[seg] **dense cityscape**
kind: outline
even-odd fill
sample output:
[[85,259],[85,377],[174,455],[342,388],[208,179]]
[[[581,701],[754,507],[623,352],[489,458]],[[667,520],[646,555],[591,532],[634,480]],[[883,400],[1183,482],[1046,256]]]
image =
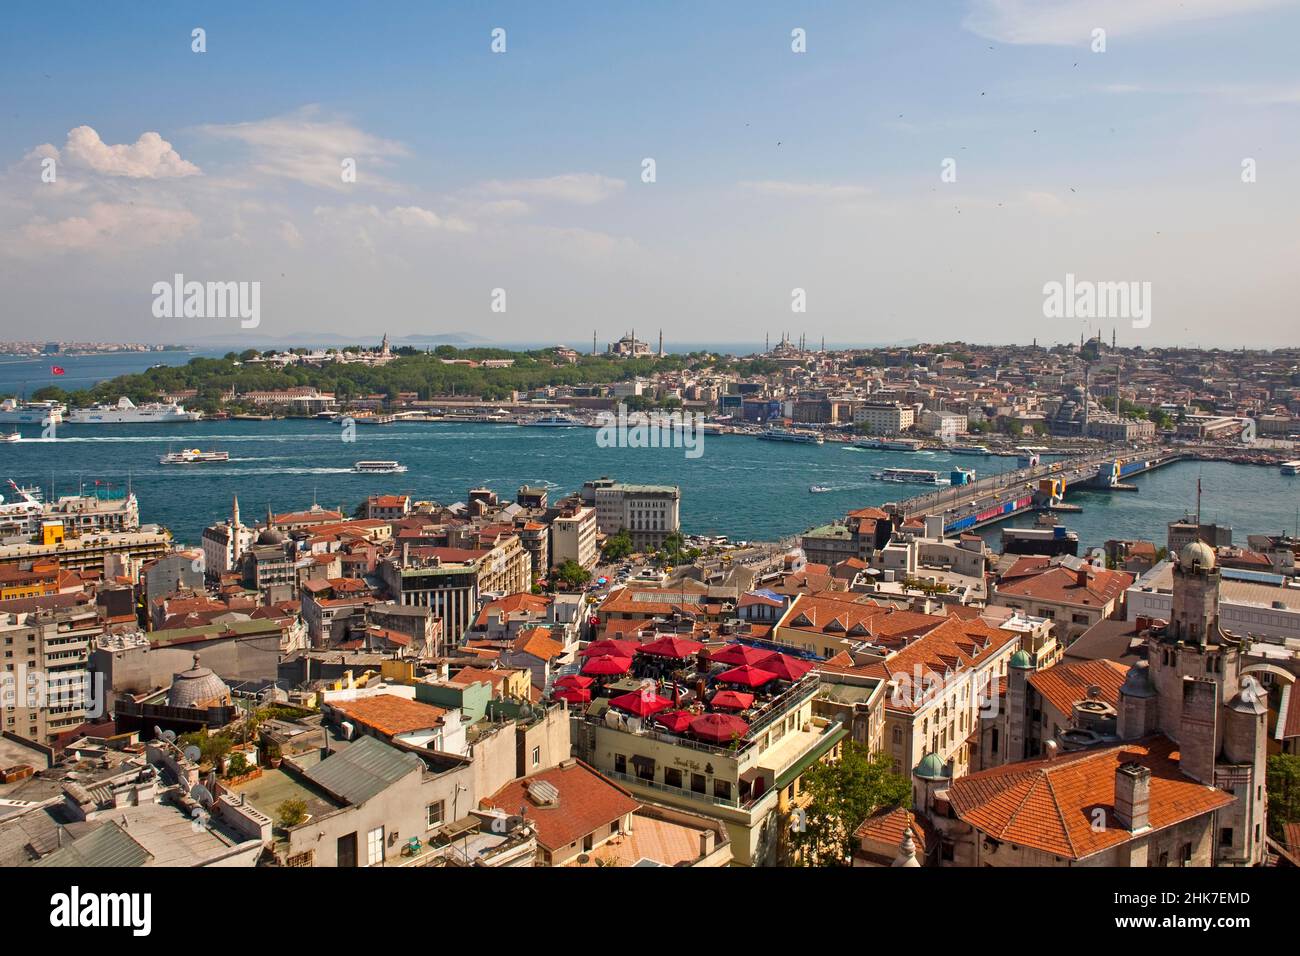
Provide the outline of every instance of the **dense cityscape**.
[[[355,462],[374,490],[345,508],[291,500],[292,511],[241,509],[239,481],[226,485],[231,507],[189,541],[150,521],[150,502],[108,482],[52,496],[13,482],[0,511],[0,606],[8,690],[0,797],[25,810],[0,819],[4,864],[91,865],[100,857],[166,865],[329,866],[1286,866],[1300,862],[1297,773],[1300,707],[1290,695],[1300,661],[1299,539],[1280,528],[1222,526],[1192,513],[1137,540],[1082,541],[1068,526],[1075,489],[1141,492],[1141,475],[1183,459],[1213,459],[1295,475],[1300,416],[1300,352],[1121,351],[1097,339],[1053,348],[951,345],[827,352],[785,336],[759,356],[674,355],[629,333],[590,356],[565,347],[468,359],[455,350],[396,355],[387,342],[349,353],[307,349],[206,359],[95,385],[94,393],[134,392],[113,404],[50,391],[4,403],[18,443],[55,452],[63,439],[142,423],[161,430],[213,418],[326,418],[341,430],[394,428],[399,459]],[[681,488],[597,476],[559,494],[525,484],[507,498],[467,477],[463,498],[444,503],[395,489],[406,423],[480,421],[505,429],[631,429],[654,414],[677,414],[677,428],[809,446],[832,442],[921,456],[938,447],[969,463],[950,472],[888,467],[872,477],[899,486],[893,501],[857,508],[776,542],[741,541],[683,526]],[[243,369],[368,371],[441,366],[500,374],[582,367],[589,358],[610,382],[541,383],[500,398],[419,388],[339,395],[312,384],[241,390]],[[160,465],[200,470],[229,458],[218,447],[165,454]],[[1025,511],[1038,515],[1032,528],[1005,529],[998,548],[974,532]],[[141,392],[149,374],[196,380],[195,388]],[[206,415],[185,405],[216,389],[224,400]],[[1038,788],[1056,796],[1027,805],[1014,795]],[[200,815],[203,838],[177,839]],[[1016,465],[985,476],[1000,455]]]

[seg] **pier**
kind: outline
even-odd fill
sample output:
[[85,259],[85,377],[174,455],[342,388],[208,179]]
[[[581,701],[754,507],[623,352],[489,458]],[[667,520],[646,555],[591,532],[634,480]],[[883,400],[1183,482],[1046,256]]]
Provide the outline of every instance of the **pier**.
[[1193,456],[1187,451],[1159,448],[1137,451],[1128,446],[1117,447],[987,477],[882,506],[899,521],[939,514],[943,514],[945,535],[975,530],[1031,510],[1059,508],[1070,491],[1085,488],[1096,490],[1135,490],[1123,480]]

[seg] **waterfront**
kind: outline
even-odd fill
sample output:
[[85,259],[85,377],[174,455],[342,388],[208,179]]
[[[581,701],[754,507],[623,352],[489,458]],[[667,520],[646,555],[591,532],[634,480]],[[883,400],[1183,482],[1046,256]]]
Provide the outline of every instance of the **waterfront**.
[[[728,535],[734,539],[773,540],[843,516],[846,510],[918,494],[923,487],[872,482],[869,473],[891,466],[932,469],[944,474],[959,465],[986,475],[1015,468],[1015,459],[854,449],[840,444],[813,445],[758,441],[746,436],[706,436],[702,458],[688,460],[681,449],[598,448],[595,429],[535,429],[493,424],[410,423],[356,427],[356,442],[343,442],[340,426],[325,421],[279,420],[262,422],[220,421],[151,426],[61,426],[56,441],[40,441],[37,428],[23,428],[23,442],[0,446],[0,477],[68,493],[99,480],[121,488],[129,479],[141,502],[142,520],[167,525],[182,542],[197,543],[202,527],[229,514],[231,495],[238,494],[245,516],[304,507],[314,499],[324,506],[352,509],[373,491],[402,492],[446,503],[464,500],[470,486],[487,486],[509,500],[521,484],[542,485],[556,497],[604,474],[625,482],[678,484],[681,488],[684,531]],[[1204,519],[1232,525],[1241,544],[1248,533],[1294,531],[1300,496],[1300,478],[1282,476],[1278,469],[1216,462],[1181,462],[1132,480],[1139,492],[1079,492],[1069,498],[1085,511],[1061,516],[1085,546],[1099,546],[1108,538],[1145,538],[1164,544],[1165,525],[1194,507],[1197,477],[1202,478]],[[165,453],[191,447],[229,451],[230,461],[206,465],[162,466],[157,459]],[[351,464],[362,459],[396,459],[410,469],[405,475],[356,475]],[[1001,527],[1031,525],[1032,515],[983,531],[995,546]],[[831,489],[811,494],[811,484]]]

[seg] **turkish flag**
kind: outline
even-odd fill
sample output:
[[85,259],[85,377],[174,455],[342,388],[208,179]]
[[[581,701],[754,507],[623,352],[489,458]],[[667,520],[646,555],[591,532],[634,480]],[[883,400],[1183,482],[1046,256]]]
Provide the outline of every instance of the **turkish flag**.
[[65,370],[62,366],[55,365],[51,367],[51,374],[56,376],[60,376],[65,374]]

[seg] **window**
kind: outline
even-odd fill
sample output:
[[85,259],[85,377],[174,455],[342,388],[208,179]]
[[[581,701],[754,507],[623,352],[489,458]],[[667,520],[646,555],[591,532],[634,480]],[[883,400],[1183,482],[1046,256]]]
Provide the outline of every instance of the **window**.
[[532,751],[531,760],[533,768],[539,766],[540,762],[540,746],[535,746]]
[[367,866],[381,865],[384,860],[384,828],[381,826],[369,831],[367,835]]
[[[731,800],[731,785],[729,781],[723,780],[714,780],[714,796],[719,799],[724,800]],[[703,792],[703,788],[698,792]]]
[[1233,832],[1232,828],[1222,828],[1220,832],[1220,838],[1219,842],[1221,847],[1228,847],[1232,846],[1233,840]]
[[[698,794],[704,794],[706,791],[706,780],[703,774],[692,773],[691,778],[691,791]],[[716,790],[716,782],[715,787]]]
[[1183,866],[1187,866],[1190,865],[1192,858],[1192,843],[1188,842],[1182,844],[1180,851],[1180,861]]
[[614,770],[618,773],[626,773],[626,755],[616,753],[614,756]]
[[427,829],[431,829],[442,824],[445,812],[445,803],[441,801],[427,805]]
[[664,783],[669,786],[675,787],[680,789],[683,785],[683,778],[682,771],[677,768],[665,767],[664,772]]

